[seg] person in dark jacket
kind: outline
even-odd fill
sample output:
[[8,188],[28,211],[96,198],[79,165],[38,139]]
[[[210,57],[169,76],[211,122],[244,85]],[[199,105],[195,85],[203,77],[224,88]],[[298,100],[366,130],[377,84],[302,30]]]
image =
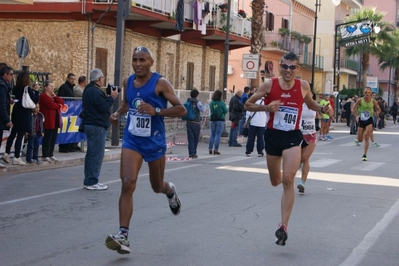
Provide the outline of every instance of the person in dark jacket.
[[118,90],[111,90],[108,96],[104,91],[100,90],[105,78],[101,69],[95,68],[90,73],[90,82],[84,89],[82,97],[82,111],[81,115],[84,133],[86,134],[87,140],[87,150],[85,158],[83,187],[88,190],[103,190],[108,189],[106,185],[99,183],[99,177],[103,160],[107,133],[107,129],[111,126],[109,119],[110,114],[110,109],[114,103],[114,99],[118,96]]
[[45,120],[43,125],[44,129],[44,136],[42,140],[42,156],[44,161],[50,162],[54,162],[58,161],[53,154],[56,141],[58,134],[58,130],[61,126],[61,108],[64,104],[64,100],[58,96],[54,92],[54,84],[49,80],[45,82],[43,92],[40,96],[39,101],[40,107],[40,111],[44,116]]
[[229,105],[229,120],[232,121],[231,126],[228,143],[229,147],[242,147],[242,145],[237,142],[239,123],[240,120],[243,116],[244,107],[240,99],[243,94],[243,90],[239,90],[230,100]]
[[187,121],[186,126],[187,130],[188,146],[189,157],[194,159],[198,157],[197,152],[197,148],[199,140],[201,128],[201,119],[200,112],[205,112],[209,106],[205,104],[203,105],[197,98],[199,94],[199,90],[193,89],[190,93],[191,98],[188,98],[187,101],[191,102],[197,115],[196,115],[195,119]]
[[15,98],[12,114],[11,114],[13,126],[11,132],[7,140],[5,153],[2,159],[8,163],[10,162],[9,156],[14,139],[16,136],[16,140],[14,145],[15,151],[14,158],[11,164],[18,165],[24,165],[26,164],[20,157],[22,142],[23,137],[30,132],[31,128],[32,120],[32,109],[24,108],[22,105],[22,99],[24,92],[26,86],[27,90],[32,101],[36,104],[39,100],[39,91],[33,89],[29,87],[30,83],[30,78],[28,72],[21,72],[17,77],[16,81],[16,85],[13,89],[13,91]]
[[[12,79],[14,74],[12,68],[6,65],[1,68],[0,73],[0,136],[2,139],[3,131],[3,130],[7,130],[13,126],[13,124],[10,118],[10,102],[9,87],[9,83]],[[6,166],[2,164],[0,164],[0,168],[5,168]],[[0,147],[1,145],[1,140],[0,142]],[[4,161],[4,156],[3,159]]]
[[[57,95],[60,97],[75,97],[74,92],[74,88],[76,81],[76,77],[73,73],[69,73],[67,76],[67,80],[59,87]],[[76,146],[77,148],[77,146],[76,142],[72,144],[59,144],[59,152],[65,153],[77,151]]]
[[396,102],[395,101],[390,109],[390,114],[392,115],[394,124],[396,124],[397,117],[398,113],[398,106]]

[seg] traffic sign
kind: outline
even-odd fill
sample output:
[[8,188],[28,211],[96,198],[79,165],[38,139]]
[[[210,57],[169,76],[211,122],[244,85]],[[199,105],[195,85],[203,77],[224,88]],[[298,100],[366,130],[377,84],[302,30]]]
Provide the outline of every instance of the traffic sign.
[[259,68],[259,54],[243,54],[242,67],[243,72],[258,72]]
[[257,77],[257,72],[243,72],[243,78],[250,79],[256,79]]
[[27,39],[24,37],[22,37],[18,39],[16,46],[16,51],[19,58],[23,59],[28,55],[29,51],[29,45]]

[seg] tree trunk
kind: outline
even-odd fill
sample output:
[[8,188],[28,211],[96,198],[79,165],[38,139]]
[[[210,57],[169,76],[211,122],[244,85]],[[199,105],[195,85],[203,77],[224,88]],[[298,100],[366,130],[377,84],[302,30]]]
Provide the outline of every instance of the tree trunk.
[[[253,54],[261,54],[262,46],[263,42],[262,37],[263,26],[262,28],[263,23],[263,19],[264,9],[265,4],[264,0],[253,0],[251,4],[252,10],[251,35],[251,46],[250,53]],[[257,78],[255,79],[251,79],[251,88],[254,87],[259,87],[260,81],[260,72],[257,73]],[[262,64],[261,62],[261,58],[260,57],[259,64],[259,69]]]

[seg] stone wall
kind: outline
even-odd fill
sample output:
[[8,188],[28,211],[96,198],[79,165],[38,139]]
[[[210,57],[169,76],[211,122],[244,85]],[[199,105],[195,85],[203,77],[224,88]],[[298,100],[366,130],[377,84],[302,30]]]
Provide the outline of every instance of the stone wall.
[[[0,26],[2,30],[0,34],[0,62],[5,62],[15,69],[19,68],[20,60],[16,52],[16,42],[22,36],[26,37],[29,43],[29,54],[23,61],[23,65],[29,66],[31,71],[44,72],[51,72],[50,78],[57,88],[65,81],[68,73],[72,72],[77,76],[84,75],[88,76],[90,70],[95,67],[95,52],[97,47],[107,49],[107,82],[114,83],[114,75],[116,40],[116,29],[98,24],[91,32],[93,21],[29,20],[0,20]],[[185,79],[187,71],[187,62],[194,62],[194,87],[200,90],[209,90],[209,65],[216,65],[216,89],[221,88],[223,72],[223,55],[220,51],[179,41],[178,38],[160,38],[152,37],[126,30],[125,34],[122,64],[122,76],[125,77],[132,73],[132,55],[134,47],[141,45],[148,47],[154,54],[154,64],[153,71],[157,71],[167,77],[176,89],[187,89]]]

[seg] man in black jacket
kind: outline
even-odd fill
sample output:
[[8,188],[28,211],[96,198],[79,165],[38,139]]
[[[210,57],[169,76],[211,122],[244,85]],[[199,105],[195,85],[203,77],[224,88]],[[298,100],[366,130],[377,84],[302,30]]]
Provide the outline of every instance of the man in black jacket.
[[244,107],[241,101],[241,95],[242,97],[244,91],[240,90],[236,92],[236,94],[230,99],[229,106],[229,120],[232,121],[231,126],[228,143],[229,147],[242,147],[242,145],[237,142],[239,123],[240,120],[243,116]]
[[[76,80],[76,76],[72,73],[67,74],[67,80],[62,84],[58,90],[58,96],[61,97],[74,97],[74,92],[73,88],[75,85]],[[59,152],[67,153],[70,152],[77,151],[76,146],[78,145],[75,143],[71,144],[59,144]]]
[[87,140],[87,150],[85,158],[84,173],[84,188],[88,190],[103,190],[107,189],[107,186],[99,182],[99,177],[103,160],[106,140],[107,130],[111,125],[109,119],[110,113],[110,109],[114,102],[114,100],[118,95],[118,90],[111,90],[109,96],[100,89],[105,79],[102,70],[95,68],[90,73],[90,82],[84,89],[82,97],[82,113],[81,115],[84,133],[86,134]]
[[[13,70],[11,67],[5,66],[0,70],[0,135],[2,140],[3,131],[8,129],[12,127],[13,125],[10,119],[10,102],[9,87],[9,83],[12,79],[14,74],[13,75]],[[6,166],[2,164],[0,164],[0,168],[5,168]],[[1,145],[1,140],[0,142],[0,147]]]

